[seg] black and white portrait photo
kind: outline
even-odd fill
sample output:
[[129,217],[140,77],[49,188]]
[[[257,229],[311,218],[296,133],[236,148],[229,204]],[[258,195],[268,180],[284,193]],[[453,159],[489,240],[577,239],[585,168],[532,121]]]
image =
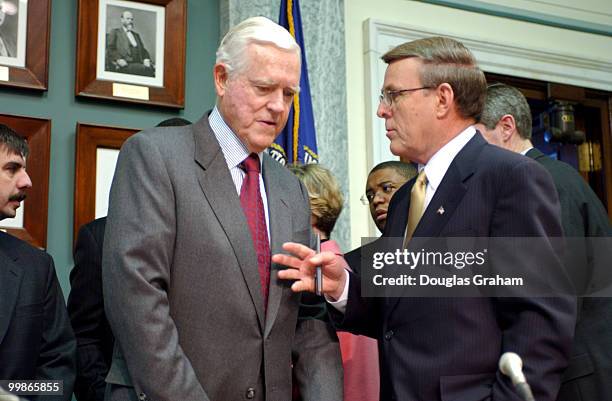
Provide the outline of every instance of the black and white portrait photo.
[[164,8],[135,1],[101,0],[99,14],[98,50],[97,71],[98,78],[108,80],[152,86],[163,86],[164,24]]
[[25,67],[25,62],[27,16],[27,0],[0,0],[0,64],[18,67]]

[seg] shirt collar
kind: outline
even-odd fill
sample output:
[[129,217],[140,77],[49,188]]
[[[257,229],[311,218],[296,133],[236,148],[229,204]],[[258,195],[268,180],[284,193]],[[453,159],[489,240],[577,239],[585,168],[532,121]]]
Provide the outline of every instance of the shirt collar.
[[[244,144],[227,124],[224,120],[216,105],[208,117],[211,128],[220,146],[229,169],[231,169],[239,166],[250,154],[247,148]],[[260,168],[262,165],[264,152],[259,152]]]
[[424,168],[428,184],[435,191],[440,184],[450,165],[456,156],[461,150],[472,138],[475,134],[476,130],[473,126],[469,126],[436,152],[424,166],[419,163],[419,172]]

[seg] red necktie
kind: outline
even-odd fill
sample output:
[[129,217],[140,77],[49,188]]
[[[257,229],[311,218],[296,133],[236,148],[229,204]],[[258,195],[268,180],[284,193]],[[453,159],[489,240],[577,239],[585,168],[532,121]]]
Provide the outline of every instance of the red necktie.
[[264,307],[267,308],[268,288],[269,290],[271,257],[263,202],[261,197],[259,181],[260,167],[260,162],[257,154],[252,153],[241,163],[241,167],[246,173],[241,187],[240,196],[241,205],[248,223],[257,257],[258,268],[260,277],[264,303]]

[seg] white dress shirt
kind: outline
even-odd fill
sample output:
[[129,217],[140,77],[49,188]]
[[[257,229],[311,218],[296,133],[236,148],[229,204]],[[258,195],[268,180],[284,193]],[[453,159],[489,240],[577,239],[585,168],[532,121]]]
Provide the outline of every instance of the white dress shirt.
[[[211,128],[220,146],[229,170],[238,195],[240,194],[243,181],[246,174],[240,165],[250,154],[247,148],[244,144],[226,123],[215,105],[215,107],[208,117]],[[263,179],[263,156],[264,152],[259,152],[260,168],[261,173],[259,176],[260,192],[263,203],[268,234],[268,239],[270,242],[269,214],[266,191]]]
[[135,39],[132,32],[124,27],[122,27],[122,28],[126,34],[127,37],[130,43],[134,48],[138,47],[137,41]]
[[[476,130],[473,126],[469,126],[441,148],[433,155],[425,165],[419,164],[418,168],[419,174],[424,168],[427,180],[424,209],[426,211],[428,206],[454,158],[472,138],[475,134]],[[348,297],[348,291],[350,276],[347,270],[345,273],[346,283],[342,293],[339,299],[335,301],[326,296],[326,300],[339,311],[344,313]]]

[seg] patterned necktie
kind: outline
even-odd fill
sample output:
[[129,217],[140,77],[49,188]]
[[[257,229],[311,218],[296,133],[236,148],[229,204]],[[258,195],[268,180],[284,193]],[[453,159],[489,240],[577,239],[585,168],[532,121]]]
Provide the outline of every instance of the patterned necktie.
[[403,246],[406,248],[424,212],[425,195],[426,193],[427,179],[424,168],[419,174],[411,190],[410,207],[409,206],[408,221]]
[[241,167],[246,173],[242,185],[240,193],[240,199],[241,205],[248,223],[253,243],[257,256],[257,261],[264,303],[264,307],[267,308],[267,302],[270,279],[270,274],[271,256],[269,243],[263,202],[261,197],[259,177],[260,173],[260,162],[257,154],[252,153],[241,163]]

